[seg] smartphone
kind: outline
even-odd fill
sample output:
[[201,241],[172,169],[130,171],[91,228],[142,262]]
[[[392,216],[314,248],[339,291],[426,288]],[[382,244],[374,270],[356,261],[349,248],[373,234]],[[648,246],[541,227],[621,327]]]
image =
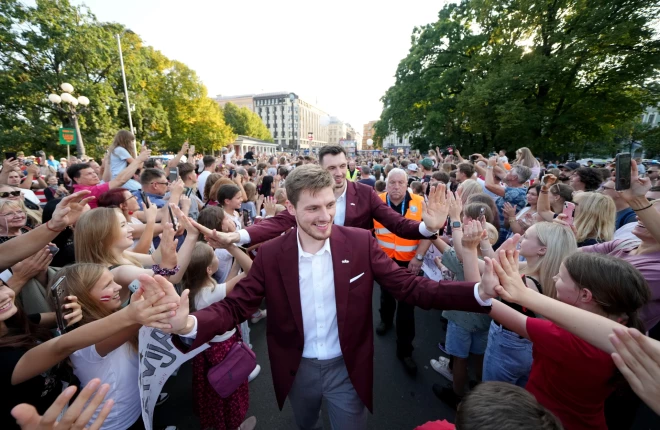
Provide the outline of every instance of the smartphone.
[[35,163],[34,162],[33,160],[26,159],[23,164],[26,166],[29,166]]
[[55,310],[56,316],[57,331],[59,336],[66,333],[66,326],[64,318],[63,310],[64,294],[64,289],[61,285],[64,280],[65,280],[65,276],[61,276],[51,287],[51,296]]
[[189,148],[189,153],[192,155],[196,154],[195,153],[195,145],[190,145]]
[[566,217],[565,221],[569,224],[573,225],[573,221],[575,209],[575,204],[571,202],[565,202],[564,204],[564,208],[562,212]]
[[145,193],[143,192],[145,191],[140,190],[140,194],[144,205],[147,210],[150,206],[149,202]]
[[15,152],[6,152],[4,153],[5,159],[9,160],[7,159],[13,158],[15,160],[17,156],[17,153]]
[[48,245],[49,250],[52,256],[54,256],[59,252],[59,248],[57,246],[53,245]]
[[171,183],[175,182],[178,178],[179,176],[179,172],[178,167],[174,167],[169,169],[168,181]]
[[469,160],[473,162],[476,162],[478,160],[478,156],[476,155],[470,155]]
[[171,207],[168,204],[168,209],[171,222],[175,231],[178,230],[178,224],[177,226],[176,220],[173,214]]
[[244,227],[246,227],[250,225],[250,214],[248,210],[242,210],[243,217],[243,221]]
[[615,189],[617,191],[630,189],[631,183],[631,154],[627,153],[621,153],[616,155]]

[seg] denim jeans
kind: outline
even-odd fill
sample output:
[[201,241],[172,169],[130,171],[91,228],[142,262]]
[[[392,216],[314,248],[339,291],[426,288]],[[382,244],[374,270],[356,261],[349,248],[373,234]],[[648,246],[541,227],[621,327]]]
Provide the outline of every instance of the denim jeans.
[[468,358],[470,354],[477,355],[483,355],[486,350],[489,332],[477,330],[468,330],[458,325],[450,319],[448,323],[445,343],[447,352],[451,355],[461,358]]
[[519,336],[513,332],[504,329],[493,320],[490,327],[487,347],[484,360],[483,375],[483,381],[497,381],[508,382],[524,388],[528,380],[532,364],[532,342]]

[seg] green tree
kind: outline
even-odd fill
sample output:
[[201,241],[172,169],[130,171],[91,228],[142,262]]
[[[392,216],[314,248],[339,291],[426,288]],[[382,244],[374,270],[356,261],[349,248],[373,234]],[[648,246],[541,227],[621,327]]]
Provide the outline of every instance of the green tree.
[[230,102],[224,106],[223,111],[225,121],[237,135],[247,136],[271,142],[273,142],[272,135],[259,116],[245,107],[239,107]]
[[396,74],[396,83],[383,96],[384,108],[376,130],[381,137],[394,130],[400,133],[418,132],[412,144],[421,149],[454,144],[467,151],[510,150],[527,145],[537,154],[586,152],[613,140],[616,127],[641,115],[641,106],[658,102],[658,86],[652,80],[660,65],[660,42],[652,25],[660,10],[660,0],[504,0],[465,0],[458,4],[447,5],[440,11],[438,21],[414,30],[409,54],[400,62]]

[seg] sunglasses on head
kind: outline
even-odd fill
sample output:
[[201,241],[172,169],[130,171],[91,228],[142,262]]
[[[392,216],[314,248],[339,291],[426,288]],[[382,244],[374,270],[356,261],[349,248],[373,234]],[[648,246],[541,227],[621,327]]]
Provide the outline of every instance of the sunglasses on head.
[[6,198],[10,196],[12,196],[16,197],[21,195],[21,192],[19,191],[13,191],[9,192],[0,192],[0,198]]

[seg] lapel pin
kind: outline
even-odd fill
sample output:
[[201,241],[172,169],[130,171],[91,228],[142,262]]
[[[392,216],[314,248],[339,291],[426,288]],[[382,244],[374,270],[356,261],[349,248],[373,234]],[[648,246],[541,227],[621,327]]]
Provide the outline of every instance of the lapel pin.
[[351,206],[355,206],[355,203],[350,203]]
[[349,263],[349,260],[342,260],[342,263],[346,264]]

